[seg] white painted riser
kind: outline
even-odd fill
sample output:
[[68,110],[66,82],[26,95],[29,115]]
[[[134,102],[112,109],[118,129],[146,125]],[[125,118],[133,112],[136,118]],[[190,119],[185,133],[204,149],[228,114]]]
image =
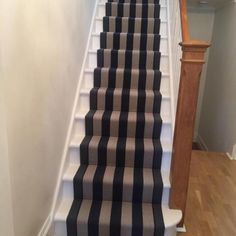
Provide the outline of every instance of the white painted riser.
[[[105,15],[105,11],[106,13],[105,8],[105,1],[104,3],[100,3],[98,6],[98,17],[104,17]],[[162,6],[161,5],[160,16],[161,21],[167,21],[167,8]]]
[[[94,32],[97,33],[103,32],[103,19],[99,17],[97,19],[96,17]],[[163,21],[162,23],[161,21],[160,28],[160,35],[164,38],[168,37],[167,36],[167,31],[168,33],[167,26],[167,22]]]

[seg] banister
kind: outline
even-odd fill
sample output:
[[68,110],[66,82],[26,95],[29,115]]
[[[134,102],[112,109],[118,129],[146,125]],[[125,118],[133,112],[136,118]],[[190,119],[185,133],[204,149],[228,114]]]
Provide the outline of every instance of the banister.
[[179,0],[180,10],[181,23],[182,31],[182,38],[184,42],[187,41],[191,40],[190,39],[189,27],[188,23],[187,8],[186,0]]
[[204,58],[206,50],[211,45],[207,42],[196,40],[191,40],[188,23],[186,0],[179,0],[181,20],[182,40],[183,40],[180,44],[182,49],[181,68],[178,99],[174,135],[172,160],[170,178],[171,183],[170,202],[170,207],[173,209],[182,209],[183,217],[179,227],[182,227],[184,223],[185,212],[186,206],[189,178],[192,147],[192,143],[194,131],[198,97],[199,91],[200,79],[203,66],[205,62]]

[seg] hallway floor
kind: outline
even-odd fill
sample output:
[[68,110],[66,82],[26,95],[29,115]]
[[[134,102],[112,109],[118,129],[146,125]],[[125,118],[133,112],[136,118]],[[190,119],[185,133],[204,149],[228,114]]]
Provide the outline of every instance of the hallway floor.
[[210,153],[199,151],[193,151],[190,182],[189,193],[186,214],[186,219],[185,224],[187,229],[187,233],[179,233],[178,236],[236,236],[236,161],[230,161],[225,154],[215,153]]

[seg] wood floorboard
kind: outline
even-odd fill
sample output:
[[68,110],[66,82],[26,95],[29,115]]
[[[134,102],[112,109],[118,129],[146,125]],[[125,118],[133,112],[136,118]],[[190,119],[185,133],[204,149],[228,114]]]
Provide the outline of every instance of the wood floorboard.
[[192,158],[190,180],[188,199],[186,213],[185,225],[188,233],[178,233],[178,236],[236,236],[236,161],[229,160],[225,154],[204,152],[200,151],[193,151]]

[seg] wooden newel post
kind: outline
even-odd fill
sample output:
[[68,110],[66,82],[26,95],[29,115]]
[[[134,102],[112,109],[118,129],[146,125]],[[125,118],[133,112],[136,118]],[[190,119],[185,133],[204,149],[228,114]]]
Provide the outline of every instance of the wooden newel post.
[[184,220],[188,187],[190,166],[195,120],[199,90],[200,78],[204,62],[204,56],[207,49],[210,45],[209,43],[198,41],[190,41],[179,44],[182,48],[183,54],[182,59],[181,74],[179,92],[175,128],[171,169],[171,184],[170,207],[173,209],[182,209],[183,217],[179,227],[183,226]]

